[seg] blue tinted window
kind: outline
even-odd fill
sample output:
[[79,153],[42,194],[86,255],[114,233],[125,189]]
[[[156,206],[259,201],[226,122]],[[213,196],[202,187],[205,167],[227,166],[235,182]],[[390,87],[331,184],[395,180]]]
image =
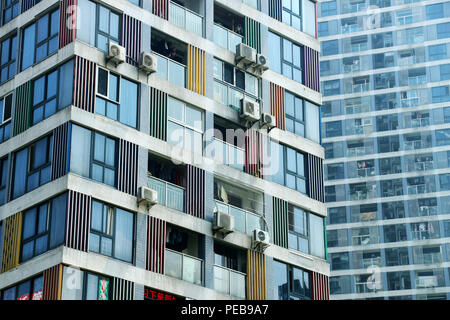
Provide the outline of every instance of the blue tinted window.
[[436,25],[437,31],[437,38],[439,39],[446,38],[450,37],[450,23],[442,23]]
[[429,55],[429,61],[431,61],[445,59],[447,58],[446,49],[446,44],[443,44],[439,45],[433,45],[428,47]]
[[26,28],[23,32],[22,54],[21,69],[22,70],[24,70],[34,64],[35,41],[35,24],[32,24],[32,25]]
[[9,79],[13,77],[16,73],[16,65],[17,43],[17,35],[12,36],[6,39],[1,42],[1,50],[0,73],[0,82],[4,82]]
[[444,14],[444,12],[443,3],[437,3],[439,4],[427,5],[426,8],[426,19],[429,20],[434,19],[443,18]]
[[331,1],[327,2],[322,2],[321,5],[321,16],[323,17],[337,14],[337,8],[336,1]]
[[435,103],[448,101],[450,100],[449,87],[447,86],[439,86],[441,87],[436,87],[432,88],[432,102]]
[[449,80],[450,78],[450,64],[446,64],[444,65],[440,65],[440,79],[441,81],[445,80]]
[[115,13],[107,8],[97,4],[97,13],[98,19],[96,27],[96,47],[103,51],[107,52],[109,42],[120,43],[120,20],[119,15]]
[[331,40],[329,41],[324,41],[321,43],[322,47],[322,55],[324,56],[338,54],[339,52],[338,40]]
[[93,133],[93,156],[91,162],[91,178],[97,181],[113,186],[115,185],[115,157],[116,153],[115,146],[115,140],[98,133]]
[[6,186],[8,171],[8,159],[6,158],[2,158],[4,159],[0,159],[0,205],[4,204],[6,201]]
[[21,1],[19,0],[2,0],[2,17],[3,25],[7,23],[19,15],[20,11],[20,5]]

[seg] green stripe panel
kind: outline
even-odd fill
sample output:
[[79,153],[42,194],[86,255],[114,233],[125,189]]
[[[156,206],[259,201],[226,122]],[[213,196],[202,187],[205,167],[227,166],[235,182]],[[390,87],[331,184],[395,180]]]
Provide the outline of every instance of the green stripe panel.
[[258,22],[250,18],[246,17],[245,18],[245,23],[244,44],[245,44],[256,49],[257,53],[261,53],[261,24]]
[[13,131],[13,137],[25,131],[30,127],[31,119],[32,92],[31,81],[30,81],[16,88],[15,93],[15,105]]
[[154,88],[150,88],[150,135],[154,137],[162,140],[167,141],[167,104],[168,98],[168,94]]
[[286,201],[273,197],[273,217],[274,239],[274,244],[288,249],[288,204]]

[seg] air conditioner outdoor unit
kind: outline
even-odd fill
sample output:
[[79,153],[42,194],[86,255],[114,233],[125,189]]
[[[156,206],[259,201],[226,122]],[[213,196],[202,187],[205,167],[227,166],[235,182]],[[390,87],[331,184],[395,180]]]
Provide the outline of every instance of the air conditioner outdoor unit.
[[234,230],[235,223],[234,216],[231,215],[225,212],[219,210],[214,213],[214,223],[213,228],[215,231],[219,231],[227,233],[233,232]]
[[150,205],[154,205],[158,203],[158,198],[157,191],[154,190],[144,186],[140,186],[138,190],[138,203],[144,202]]
[[113,42],[109,42],[108,49],[107,59],[116,63],[117,64],[125,62],[126,58],[126,49],[118,44]]
[[263,54],[258,54],[256,64],[257,62],[257,67],[262,71],[268,70],[269,68],[269,61],[266,56],[262,55]]
[[260,121],[261,121],[261,128],[272,128],[276,126],[276,117],[268,113],[262,113]]
[[147,72],[148,73],[152,73],[157,72],[157,57],[147,52],[141,52],[139,62],[139,68]]
[[236,45],[236,63],[252,64],[256,63],[257,54],[255,49],[249,46],[242,43]]
[[260,108],[259,103],[256,102],[252,100],[246,98],[242,98],[244,99],[241,99],[241,118],[252,121],[256,121],[260,120]]
[[269,244],[270,239],[269,234],[267,231],[265,231],[258,229],[254,229],[253,232],[252,242],[256,245],[261,245],[264,247],[268,246]]

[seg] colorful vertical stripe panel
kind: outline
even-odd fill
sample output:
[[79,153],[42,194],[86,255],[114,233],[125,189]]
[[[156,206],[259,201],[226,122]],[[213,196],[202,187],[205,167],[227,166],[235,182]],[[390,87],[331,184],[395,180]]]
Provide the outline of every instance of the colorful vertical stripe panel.
[[154,88],[150,88],[150,136],[166,141],[167,139],[167,111],[168,95],[164,92]]
[[65,233],[65,246],[78,250],[87,252],[89,247],[89,237],[91,213],[91,197],[87,195],[82,194],[75,191],[69,190],[67,204],[66,232]]
[[261,53],[261,24],[258,22],[246,16],[244,21],[245,25],[244,34],[244,38],[243,42],[247,45],[255,49],[256,49],[257,53]]
[[282,21],[282,0],[269,0],[269,16],[279,21]]
[[248,129],[245,139],[245,149],[246,159],[245,168],[245,172],[260,178],[263,178],[263,138],[260,132],[252,129]]
[[303,52],[304,62],[304,85],[309,88],[315,91],[320,92],[319,71],[319,53],[311,48],[304,46]]
[[21,9],[21,13],[23,13],[31,8],[36,4],[36,0],[22,0]]
[[77,24],[76,26],[77,10],[77,0],[62,0],[60,3],[60,17],[59,40],[59,49],[60,49],[76,40],[76,30]]
[[247,253],[247,298],[250,300],[266,300],[266,286],[265,279],[266,281],[265,269],[265,258],[264,254],[252,250],[248,250]]
[[271,113],[276,119],[276,127],[282,130],[285,130],[285,92],[284,88],[273,83],[270,83],[270,101]]
[[86,111],[93,113],[94,111],[95,94],[96,74],[96,64],[83,58],[76,56],[74,66],[74,85],[73,102],[74,106]]
[[63,265],[59,264],[44,271],[43,288],[43,300],[61,300],[62,282],[62,277]]
[[13,137],[25,131],[30,127],[31,119],[32,95],[32,85],[30,80],[24,84],[20,86],[15,89],[14,119],[13,128]]
[[132,143],[125,140],[119,139],[119,148],[118,165],[117,182],[117,186],[119,191],[125,192],[134,196],[137,195],[137,186],[138,164],[138,146]]
[[122,17],[122,37],[121,41],[122,45],[126,48],[126,57],[127,63],[138,66],[140,53],[141,53],[141,37],[142,23],[138,20],[129,16],[124,14]]
[[313,300],[329,300],[329,278],[325,275],[314,272],[312,272],[312,288]]
[[1,273],[5,272],[18,266],[19,262],[20,250],[21,237],[22,229],[22,211],[9,217],[4,220],[4,229],[3,234],[4,234],[2,258]]
[[134,300],[134,284],[133,282],[118,278],[113,278],[112,295],[112,300]]
[[190,165],[186,165],[186,196],[185,201],[186,213],[194,216],[198,218],[205,219],[205,171],[202,169]]
[[168,20],[169,14],[169,0],[153,0],[152,3],[152,13],[164,19]]
[[147,243],[146,266],[146,270],[162,274],[164,274],[164,266],[166,235],[166,222],[154,217],[148,216],[147,221]]
[[205,52],[202,50],[188,44],[187,61],[187,71],[186,80],[187,86],[186,88],[195,92],[202,95],[205,95]]
[[323,159],[310,154],[308,154],[308,174],[309,194],[310,198],[314,199],[321,202],[325,201],[324,191],[323,174]]
[[68,170],[67,166],[68,148],[68,135],[69,123],[66,123],[58,127],[53,130],[53,144],[52,167],[52,180],[58,179],[66,174]]
[[288,249],[288,228],[289,224],[288,215],[288,204],[286,201],[273,197],[273,230],[274,244]]

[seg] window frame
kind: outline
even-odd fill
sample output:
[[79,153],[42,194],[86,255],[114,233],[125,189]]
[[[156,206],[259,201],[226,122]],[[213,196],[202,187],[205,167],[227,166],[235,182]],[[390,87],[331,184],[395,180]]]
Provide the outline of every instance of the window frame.
[[[1,50],[0,57],[4,56],[3,55],[3,44],[7,41],[9,42],[8,46],[8,58],[6,63],[0,64],[0,77],[2,74],[4,69],[8,70],[7,71],[6,79],[0,81],[0,83],[4,83],[8,81],[14,77],[17,73],[18,66],[17,61],[17,54],[19,51],[19,37],[17,32],[13,33],[3,38],[0,42]],[[16,42],[15,47],[17,52],[13,52],[13,45],[14,41]],[[13,74],[11,76],[11,69],[10,69],[13,64],[14,66]],[[1,118],[0,121],[1,123]]]
[[[21,12],[21,7],[20,9],[21,1],[19,0],[11,0],[11,3],[8,5],[5,3],[9,0],[2,0],[1,4],[2,10],[2,14],[1,18],[2,22],[2,26],[16,18]],[[5,12],[10,9],[11,9],[11,18],[7,20],[5,18]],[[16,7],[18,11],[16,15],[14,15],[14,10]]]
[[[104,275],[93,272],[87,271],[83,271],[84,277],[83,275],[83,279],[82,300],[87,300],[88,276],[91,275],[95,276],[97,279],[97,284],[96,288],[98,293],[101,278],[102,279],[104,279],[108,281],[108,291],[107,289],[108,295],[107,299],[103,299],[106,300],[113,300],[111,299],[112,289],[112,278]],[[97,297],[96,301],[100,300],[97,292]]]
[[[289,114],[285,111],[285,122],[286,124],[288,119],[289,120],[293,121],[294,131],[288,130],[287,125],[286,126],[286,131],[288,131],[298,136],[305,137],[306,133],[305,116],[305,103],[304,99],[288,91],[285,91],[285,110],[286,110],[288,109],[286,108],[287,102],[287,95],[291,95],[293,96],[294,106],[293,105],[294,112],[294,116],[293,116]],[[302,120],[298,120],[297,117],[297,113],[298,111],[295,102],[298,98],[301,102],[301,116]],[[297,134],[295,128],[297,123],[303,126],[303,134]]]
[[[19,262],[23,263],[32,259],[46,252],[50,249],[50,241],[51,217],[51,200],[50,200],[33,207],[26,210],[23,214],[22,233],[20,247],[20,251]],[[25,222],[25,215],[35,209],[35,217],[34,234],[26,239],[24,238]],[[46,249],[42,252],[36,255],[36,241],[37,239],[47,236]],[[45,230],[39,233],[40,215],[40,208],[46,205],[46,212],[45,216],[46,220],[45,225]],[[23,252],[24,246],[29,243],[33,243],[33,247],[31,256],[25,260],[23,258]]]
[[[35,125],[40,122],[50,117],[59,111],[59,103],[60,69],[61,65],[32,80],[32,84],[33,96],[31,110],[32,125]],[[35,82],[43,78],[44,78],[44,96],[43,100],[35,105],[34,100]],[[49,81],[49,76],[56,72],[56,86],[55,95],[49,98],[47,95],[49,86],[48,79]],[[55,112],[51,114],[46,117],[45,112],[47,103],[52,102],[50,101],[55,100]],[[42,119],[36,122],[36,120],[34,116],[34,112],[42,106],[43,108],[42,115]]]
[[[309,194],[308,186],[307,167],[307,155],[295,149],[282,144],[279,145],[282,146],[283,150],[283,157],[284,165],[283,163],[284,169],[283,175],[284,181],[284,186],[285,186],[291,189],[299,192],[305,195]],[[295,164],[296,168],[296,172],[290,171],[288,168],[288,149],[290,149],[294,151],[296,156],[296,162]],[[303,157],[303,170],[304,174],[303,176],[299,174],[298,173],[299,168],[297,168],[298,163],[297,158],[298,154],[301,154]],[[287,175],[289,174],[295,177],[295,184],[296,188],[294,189],[291,188],[287,186]],[[305,193],[301,192],[298,188],[297,181],[299,178],[305,182]]]
[[[12,125],[12,115],[14,107],[13,91],[1,97],[0,101],[1,105],[0,106],[1,110],[0,125],[0,143],[2,143],[7,140],[11,138],[12,132],[11,133]],[[6,112],[5,113],[7,99],[10,100],[9,118],[5,120],[5,116]],[[9,125],[9,134],[5,139],[5,133],[6,129]]]
[[[121,45],[121,41],[122,21],[122,14],[115,11],[105,6],[93,1],[89,1],[92,2],[96,5],[95,18],[96,19],[95,24],[95,37],[94,44],[95,42],[95,47],[100,50],[103,51],[103,49],[99,48],[99,43],[98,39],[99,35],[105,37],[107,40],[107,44],[112,41],[113,42],[119,44],[117,45]],[[112,36],[100,30],[100,12],[101,8],[108,10],[109,18],[108,16],[109,23],[108,28],[110,33],[111,22],[110,24],[111,15],[112,13],[118,16],[119,25],[118,26],[118,38],[116,39]]]
[[[117,139],[112,138],[109,136],[104,134],[97,131],[89,130],[91,133],[90,139],[91,139],[90,151],[89,174],[90,179],[110,186],[115,188],[117,184],[117,167],[116,169],[118,154],[118,148]],[[95,159],[95,150],[96,146],[95,143],[95,139],[96,135],[104,136],[105,140],[104,151],[105,163]],[[113,166],[106,164],[106,145],[107,139],[114,140],[114,164]],[[114,181],[113,186],[105,182],[105,168],[114,171]],[[93,178],[93,168],[94,164],[98,166],[102,167],[102,181],[97,180]]]
[[[302,18],[303,12],[303,1],[306,1],[304,0],[287,0],[285,1],[290,1],[290,5],[291,9],[289,9],[283,5],[283,0],[281,6],[282,22],[300,31],[303,31],[303,16]],[[298,1],[299,10],[299,14],[294,13],[292,10],[293,5],[292,5],[294,1]],[[296,27],[292,24],[293,16],[299,19],[299,28]],[[285,20],[284,22],[284,14],[288,15],[289,20],[288,24]]]

